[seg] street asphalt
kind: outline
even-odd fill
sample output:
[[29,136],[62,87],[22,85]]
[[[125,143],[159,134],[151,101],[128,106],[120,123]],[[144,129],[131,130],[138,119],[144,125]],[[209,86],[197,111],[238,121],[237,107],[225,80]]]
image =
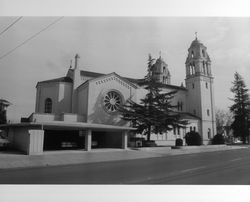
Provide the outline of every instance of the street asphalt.
[[[210,184],[220,184],[224,185],[231,184],[250,184],[250,148],[239,149],[222,149],[211,152],[194,152],[195,148],[187,153],[177,155],[170,152],[163,155],[159,150],[143,151],[120,151],[92,152],[92,157],[110,157],[112,160],[101,160],[89,162],[75,164],[69,165],[60,165],[36,167],[8,169],[4,169],[0,170],[0,183],[3,184]],[[46,159],[47,156],[59,156],[55,154],[48,154],[38,157]],[[121,158],[136,154],[140,154],[135,158]],[[143,159],[140,155],[144,153]],[[91,155],[88,156],[91,160]],[[119,156],[120,158],[113,158]],[[117,155],[111,155],[112,153]],[[153,154],[157,155],[151,156]]]

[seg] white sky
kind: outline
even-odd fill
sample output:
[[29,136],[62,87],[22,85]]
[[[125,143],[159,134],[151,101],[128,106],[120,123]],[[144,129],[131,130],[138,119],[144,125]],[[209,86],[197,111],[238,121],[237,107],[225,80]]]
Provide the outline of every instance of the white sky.
[[[159,57],[159,50],[170,69],[172,84],[179,85],[185,80],[185,61],[187,54],[187,50],[195,37],[194,33],[198,31],[198,37],[205,45],[212,61],[212,71],[215,78],[214,88],[215,92],[215,103],[217,108],[227,109],[231,102],[228,98],[232,97],[230,90],[234,72],[238,71],[244,78],[248,87],[250,83],[250,18],[196,17],[64,17],[63,19],[9,55],[0,60],[0,87],[1,97],[8,100],[13,104],[8,109],[8,120],[19,120],[21,116],[29,116],[34,110],[35,103],[36,83],[40,81],[65,76],[71,60],[77,52],[80,56],[80,66],[84,70],[106,73],[115,72],[123,76],[137,78],[142,78],[146,73],[147,59],[149,52],[154,57]],[[0,56],[12,49],[31,36],[39,31],[59,17],[29,17],[25,16],[0,37]],[[2,30],[18,17],[0,17],[0,30]]]

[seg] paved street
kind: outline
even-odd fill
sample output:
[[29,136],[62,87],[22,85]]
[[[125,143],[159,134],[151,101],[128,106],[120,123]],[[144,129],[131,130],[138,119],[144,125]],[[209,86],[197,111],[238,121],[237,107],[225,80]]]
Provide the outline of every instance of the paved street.
[[171,156],[166,156],[150,158],[139,159],[108,162],[101,162],[75,165],[59,166],[35,168],[28,168],[4,170],[0,170],[0,183],[3,184],[250,184],[250,148],[246,149],[222,151]]

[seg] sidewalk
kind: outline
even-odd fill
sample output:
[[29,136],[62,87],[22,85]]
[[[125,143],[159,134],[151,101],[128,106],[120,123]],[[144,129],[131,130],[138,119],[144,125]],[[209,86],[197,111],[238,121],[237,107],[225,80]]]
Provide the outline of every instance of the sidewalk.
[[44,155],[31,156],[15,153],[0,152],[0,169],[20,168],[37,167],[49,166],[66,165],[88,163],[103,162],[125,160],[139,159],[148,158],[161,157],[165,156],[186,154],[206,152],[221,151],[231,150],[238,149],[244,149],[248,147],[240,146],[220,146],[210,146],[188,147],[184,147],[181,149],[172,149],[168,147],[139,148],[135,150],[133,149],[124,150],[120,149],[96,149],[89,152],[81,150],[44,152]]

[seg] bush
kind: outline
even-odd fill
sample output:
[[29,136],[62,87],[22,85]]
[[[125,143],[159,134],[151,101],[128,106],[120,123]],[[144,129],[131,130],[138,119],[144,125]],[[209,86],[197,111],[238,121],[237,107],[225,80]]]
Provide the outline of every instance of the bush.
[[177,138],[175,142],[175,146],[183,146],[183,140],[181,138]]
[[225,144],[225,139],[223,135],[221,134],[217,134],[213,137],[212,142],[212,144],[215,145],[221,144]]
[[198,145],[198,146],[202,144],[202,140],[200,135],[198,135],[200,134],[194,131],[190,131],[192,132],[188,132],[185,137],[186,143],[186,144],[191,146],[192,145]]

